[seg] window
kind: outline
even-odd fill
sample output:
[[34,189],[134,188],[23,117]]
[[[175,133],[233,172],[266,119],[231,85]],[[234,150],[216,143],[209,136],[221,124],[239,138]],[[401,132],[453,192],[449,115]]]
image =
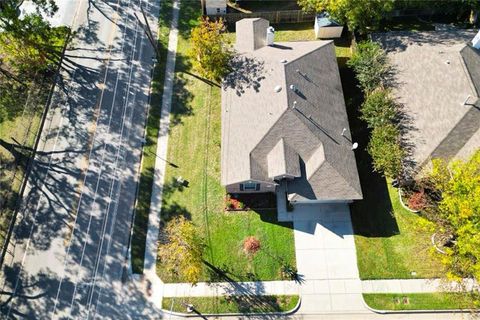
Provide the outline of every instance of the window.
[[220,13],[221,11],[221,9],[220,8],[216,8],[217,13]]
[[258,183],[252,182],[248,182],[250,183],[246,183],[240,184],[240,191],[259,191],[260,189],[260,184]]

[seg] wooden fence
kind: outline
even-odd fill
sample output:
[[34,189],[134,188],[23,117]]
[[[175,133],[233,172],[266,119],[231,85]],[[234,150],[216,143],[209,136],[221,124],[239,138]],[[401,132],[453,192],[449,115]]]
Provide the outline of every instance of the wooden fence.
[[306,13],[301,10],[289,10],[285,11],[260,12],[248,13],[229,13],[221,15],[207,15],[211,19],[216,19],[220,18],[224,19],[227,24],[233,24],[242,19],[247,18],[263,18],[267,20],[272,24],[285,23],[291,23],[312,22],[312,29],[315,16],[315,14],[311,13]]

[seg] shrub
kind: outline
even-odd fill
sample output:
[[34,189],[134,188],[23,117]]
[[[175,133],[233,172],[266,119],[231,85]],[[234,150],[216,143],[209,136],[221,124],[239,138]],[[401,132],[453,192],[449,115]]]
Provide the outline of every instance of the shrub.
[[396,178],[400,175],[402,167],[402,161],[404,152],[399,142],[399,130],[392,124],[388,124],[376,127],[372,132],[370,141],[368,145],[368,152],[372,156],[374,171],[381,172],[386,176],[392,178]]
[[424,190],[420,190],[420,191],[415,192],[409,197],[408,202],[408,207],[413,210],[419,211],[424,209],[427,205],[427,201]]
[[385,89],[379,88],[367,96],[364,102],[361,107],[361,119],[366,120],[368,128],[374,128],[378,126],[384,125],[392,122],[396,115],[396,105],[390,94],[390,91]]
[[246,238],[243,243],[243,248],[246,253],[250,255],[253,255],[260,250],[261,245],[259,240],[253,236],[250,236]]
[[385,51],[381,48],[379,43],[371,41],[365,41],[358,44],[357,49],[352,56],[352,57],[347,63],[355,72],[361,88],[366,93],[370,93],[375,89],[383,86],[391,70]]

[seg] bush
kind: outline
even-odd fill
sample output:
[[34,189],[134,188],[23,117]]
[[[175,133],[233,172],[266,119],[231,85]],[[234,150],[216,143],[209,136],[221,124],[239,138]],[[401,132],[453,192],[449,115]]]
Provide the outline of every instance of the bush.
[[358,44],[357,48],[352,57],[347,63],[355,72],[361,88],[366,93],[370,93],[375,89],[383,86],[391,70],[385,51],[381,47],[379,43],[370,41],[365,41]]
[[409,197],[408,202],[408,207],[413,210],[418,211],[422,210],[426,207],[427,203],[427,201],[424,190],[420,190],[420,191],[415,192]]
[[366,120],[368,128],[374,128],[378,126],[384,125],[392,122],[396,116],[396,105],[390,94],[390,91],[385,89],[380,88],[369,94],[361,107],[361,119]]
[[372,157],[373,161],[374,171],[381,172],[386,176],[392,178],[396,178],[400,176],[404,152],[399,142],[399,130],[392,124],[387,124],[381,126],[375,127],[372,132],[370,141],[368,145],[368,152]]
[[243,243],[243,247],[245,252],[250,255],[254,255],[258,250],[260,250],[261,245],[259,240],[253,236],[250,236],[246,238]]

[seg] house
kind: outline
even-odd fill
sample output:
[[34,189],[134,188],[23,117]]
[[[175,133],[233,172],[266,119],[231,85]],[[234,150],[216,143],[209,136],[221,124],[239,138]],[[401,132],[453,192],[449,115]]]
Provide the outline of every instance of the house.
[[222,93],[221,181],[229,193],[277,192],[277,198],[287,196],[292,203],[348,202],[363,198],[352,143],[333,41],[286,42],[267,44],[268,21],[260,18],[240,20],[236,25],[236,49],[240,54],[234,72],[225,78]]
[[380,42],[387,52],[389,59],[395,70],[393,92],[401,108],[406,124],[404,136],[410,149],[414,172],[422,172],[422,168],[428,167],[431,158],[441,158],[445,159],[458,158],[466,159],[480,147],[480,51],[470,45],[476,31],[437,27],[437,31],[419,32],[391,32],[374,35],[373,39]]
[[227,10],[227,0],[201,0],[204,14],[209,15],[222,15],[226,14]]
[[315,35],[316,39],[325,39],[340,38],[342,34],[343,30],[343,26],[331,18],[328,13],[322,12],[317,15],[315,19],[314,25]]

